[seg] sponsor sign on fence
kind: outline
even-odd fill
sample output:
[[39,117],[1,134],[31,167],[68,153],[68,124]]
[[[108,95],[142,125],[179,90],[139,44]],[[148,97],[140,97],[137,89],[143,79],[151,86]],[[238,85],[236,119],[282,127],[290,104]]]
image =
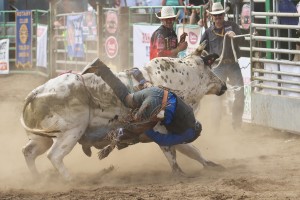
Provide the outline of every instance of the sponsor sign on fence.
[[83,15],[81,14],[79,15],[75,15],[67,16],[67,46],[68,56],[71,57],[84,57],[85,55],[84,51],[83,36],[82,26],[83,22]]
[[178,24],[177,26],[177,30],[178,42],[180,39],[180,34],[181,36],[183,32],[186,32],[187,34],[186,40],[188,44],[187,50],[179,52],[179,57],[184,57],[187,55],[188,55],[194,51],[196,50],[199,45],[201,39],[202,33],[202,28],[199,26],[192,26],[188,25]]
[[9,39],[4,39],[0,40],[0,74],[8,74],[9,72]]
[[36,61],[36,65],[42,67],[47,67],[47,34],[48,26],[46,25],[40,25],[40,23],[37,27],[37,46],[36,57],[37,57]]
[[29,69],[27,68],[32,68],[32,14],[31,10],[25,10],[21,11],[16,11],[16,67],[20,69],[20,68]]
[[146,63],[150,61],[150,42],[152,33],[160,26],[156,25],[158,26],[144,25],[133,25],[133,53],[134,51],[133,63],[134,67],[143,67]]

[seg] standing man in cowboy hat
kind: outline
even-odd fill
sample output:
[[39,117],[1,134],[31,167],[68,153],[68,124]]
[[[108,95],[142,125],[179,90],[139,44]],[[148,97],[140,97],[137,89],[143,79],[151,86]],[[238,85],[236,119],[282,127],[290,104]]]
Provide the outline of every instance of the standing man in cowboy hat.
[[174,14],[174,9],[170,6],[163,6],[160,13],[156,14],[157,17],[161,20],[162,24],[156,31],[152,34],[150,44],[150,60],[156,57],[176,57],[179,52],[184,50],[187,49],[188,43],[184,40],[188,33],[184,33],[180,36],[180,40],[178,44],[178,41],[177,36],[174,30],[173,31],[173,26],[175,21],[178,16]]
[[[210,54],[215,53],[221,56],[223,49],[223,41],[225,38],[225,34],[227,35],[223,58],[222,61],[218,67],[213,69],[214,73],[222,80],[225,81],[229,78],[229,84],[231,85],[241,87],[235,91],[235,99],[233,103],[232,110],[232,125],[234,129],[240,128],[242,124],[242,117],[244,109],[244,84],[242,75],[240,67],[236,59],[240,57],[240,53],[239,46],[243,42],[244,38],[242,37],[234,38],[235,35],[241,35],[241,31],[239,27],[235,22],[229,21],[224,21],[225,13],[229,10],[229,6],[225,10],[220,2],[217,2],[212,4],[212,12],[207,11],[212,17],[213,23],[205,32],[202,36],[200,43],[201,43],[207,39],[208,43],[205,49]],[[221,99],[217,98],[215,106],[221,106]],[[219,116],[214,117],[219,121],[221,120],[221,112],[219,109]],[[233,39],[234,47],[234,51],[232,49],[231,43],[230,39]],[[235,60],[234,52],[235,50],[236,54],[236,58]]]

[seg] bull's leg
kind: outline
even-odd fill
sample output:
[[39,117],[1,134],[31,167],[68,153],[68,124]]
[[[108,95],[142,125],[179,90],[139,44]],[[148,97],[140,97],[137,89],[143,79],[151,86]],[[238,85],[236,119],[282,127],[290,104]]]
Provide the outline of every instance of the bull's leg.
[[205,159],[201,154],[201,153],[196,147],[191,144],[177,144],[179,145],[174,145],[174,148],[183,154],[189,157],[190,158],[195,160],[199,162],[206,168],[214,167],[221,168],[225,168],[220,165],[213,162]]
[[175,148],[171,146],[172,147],[166,146],[160,146],[160,147],[167,159],[172,169],[172,173],[178,176],[178,175],[180,176],[185,175],[184,173],[177,163],[176,157],[176,153]]
[[53,143],[53,142],[52,138],[45,137],[36,135],[32,135],[29,139],[29,141],[22,149],[27,165],[30,171],[35,178],[37,178],[40,176],[36,167],[35,160],[38,156],[44,153],[50,148]]
[[57,138],[49,151],[47,155],[48,159],[50,160],[53,165],[63,177],[66,180],[70,180],[72,179],[71,175],[68,170],[65,166],[63,162],[63,158],[68,154],[69,154],[76,144],[84,132],[86,127],[81,126],[70,130],[68,130],[62,134],[58,137]]

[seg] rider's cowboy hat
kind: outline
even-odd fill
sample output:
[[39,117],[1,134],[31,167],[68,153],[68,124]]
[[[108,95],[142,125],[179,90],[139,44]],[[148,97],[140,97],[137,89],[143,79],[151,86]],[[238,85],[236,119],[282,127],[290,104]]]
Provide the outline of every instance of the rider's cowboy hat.
[[221,3],[222,2],[217,2],[213,3],[212,7],[212,11],[210,13],[207,9],[206,11],[210,14],[213,15],[216,15],[228,12],[230,8],[228,7],[225,8],[227,9],[224,9]]
[[156,17],[160,19],[166,19],[173,18],[177,18],[179,13],[175,15],[174,10],[171,6],[164,6],[159,13],[155,13]]

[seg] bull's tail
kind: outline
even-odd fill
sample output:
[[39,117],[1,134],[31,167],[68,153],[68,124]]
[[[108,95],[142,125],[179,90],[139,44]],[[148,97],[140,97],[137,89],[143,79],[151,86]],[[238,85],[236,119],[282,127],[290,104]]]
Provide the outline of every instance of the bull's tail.
[[50,137],[53,137],[48,134],[50,133],[56,133],[61,131],[59,131],[54,130],[50,131],[39,129],[31,128],[27,126],[24,120],[24,114],[27,107],[36,97],[43,89],[43,85],[42,85],[32,91],[25,99],[25,100],[21,116],[20,121],[25,130],[32,133],[39,135]]

